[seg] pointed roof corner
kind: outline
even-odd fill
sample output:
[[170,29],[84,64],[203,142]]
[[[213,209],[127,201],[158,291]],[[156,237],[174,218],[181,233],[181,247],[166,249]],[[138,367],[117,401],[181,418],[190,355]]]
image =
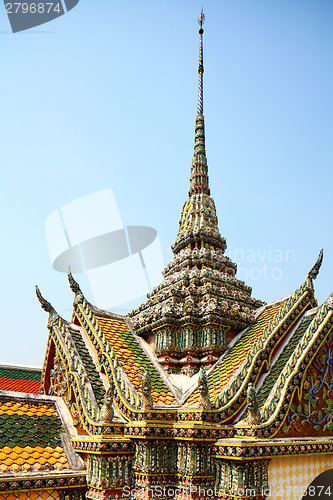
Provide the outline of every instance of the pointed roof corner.
[[69,266],[68,271],[68,279],[70,287],[70,288],[75,294],[74,304],[80,303],[83,302],[84,298],[84,297],[79,285],[74,278],[71,272],[71,268]]
[[38,286],[36,284],[35,286],[36,294],[39,301],[43,310],[49,313],[48,326],[49,329],[63,321],[58,314],[51,304],[51,303],[46,300],[42,295]]
[[313,297],[314,297],[314,291],[313,280],[318,276],[320,268],[322,264],[323,258],[323,249],[321,249],[319,253],[318,257],[315,263],[309,272],[307,276],[303,285],[305,289],[309,290]]
[[316,278],[319,273],[319,271],[323,261],[323,249],[321,249],[319,253],[318,257],[314,265],[311,269],[308,274],[308,277],[312,279],[316,279]]

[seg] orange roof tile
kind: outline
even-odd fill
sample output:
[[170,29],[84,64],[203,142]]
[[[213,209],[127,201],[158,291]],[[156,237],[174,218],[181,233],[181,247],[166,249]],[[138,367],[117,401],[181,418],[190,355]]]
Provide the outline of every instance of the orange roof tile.
[[162,379],[160,375],[153,365],[147,354],[142,349],[135,338],[132,333],[128,328],[124,320],[120,319],[109,318],[96,316],[98,323],[102,330],[109,344],[113,348],[116,355],[125,370],[130,381],[138,392],[141,393],[141,385],[143,372],[146,367],[149,371],[152,383],[154,400],[155,405],[177,404],[173,395]]
[[0,389],[3,390],[19,392],[24,392],[29,393],[38,394],[40,390],[41,382],[39,381],[24,380],[0,378]]
[[30,402],[23,402],[15,400],[0,400],[0,472],[5,473],[34,470],[52,470],[58,464],[63,468],[70,469],[65,452],[63,448],[58,445],[61,444],[59,433],[62,428],[61,421],[53,402],[48,403]]

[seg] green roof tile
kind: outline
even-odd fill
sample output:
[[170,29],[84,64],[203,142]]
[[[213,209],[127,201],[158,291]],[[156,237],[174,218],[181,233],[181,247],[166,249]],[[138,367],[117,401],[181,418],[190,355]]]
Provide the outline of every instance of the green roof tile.
[[291,337],[271,369],[262,386],[258,392],[258,401],[259,407],[263,406],[280,374],[283,370],[288,361],[296,348],[298,343],[308,327],[313,318],[313,315],[309,315],[304,318],[301,323]]

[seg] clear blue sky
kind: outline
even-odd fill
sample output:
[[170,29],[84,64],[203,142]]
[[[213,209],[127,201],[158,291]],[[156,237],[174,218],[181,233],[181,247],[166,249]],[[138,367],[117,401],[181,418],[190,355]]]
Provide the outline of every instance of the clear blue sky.
[[[0,3],[0,42],[2,46],[0,149],[1,175],[1,286],[1,361],[41,365],[47,338],[47,316],[35,298],[34,285],[38,283],[42,292],[64,318],[70,319],[73,296],[68,287],[66,275],[52,270],[46,245],[44,223],[49,214],[67,202],[109,187],[113,188],[125,224],[148,225],[158,229],[166,262],[171,258],[170,246],[176,237],[181,208],[187,196],[193,145],[197,95],[198,17],[203,2],[194,0],[143,1],[81,0],[71,12],[39,28],[15,34],[11,33],[4,6]],[[206,0],[204,7],[206,17],[204,41],[206,142],[211,191],[217,207],[221,234],[227,238],[229,253],[239,265],[241,278],[253,287],[253,296],[269,302],[291,293],[305,278],[320,249],[324,246],[324,263],[315,285],[320,303],[333,291],[332,175],[333,99],[333,2],[329,0]]]

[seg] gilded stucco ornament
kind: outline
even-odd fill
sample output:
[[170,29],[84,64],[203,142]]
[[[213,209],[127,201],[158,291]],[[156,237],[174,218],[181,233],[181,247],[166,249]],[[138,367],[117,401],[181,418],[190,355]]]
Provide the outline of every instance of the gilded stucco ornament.
[[53,367],[50,371],[50,385],[48,393],[51,395],[64,396],[68,388],[68,383],[64,367],[62,365],[60,356],[58,351],[56,351],[53,361]]

